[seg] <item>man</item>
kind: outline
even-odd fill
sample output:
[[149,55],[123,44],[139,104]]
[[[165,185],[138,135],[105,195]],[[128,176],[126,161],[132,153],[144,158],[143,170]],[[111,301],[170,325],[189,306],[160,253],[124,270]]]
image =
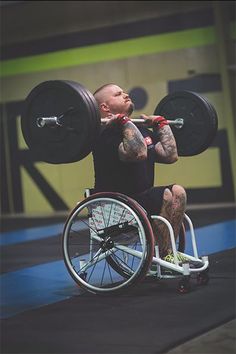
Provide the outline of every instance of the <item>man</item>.
[[[142,115],[146,126],[137,127],[129,118],[134,110],[134,105],[129,96],[123,89],[115,84],[106,84],[95,91],[94,96],[98,104],[102,118],[108,118],[107,123],[101,129],[101,133],[97,140],[93,151],[95,174],[95,191],[106,191],[119,192],[128,195],[137,201],[142,205],[149,215],[160,215],[169,220],[172,225],[176,239],[177,238],[181,227],[186,206],[186,193],[183,187],[176,184],[168,186],[154,187],[154,165],[156,162],[168,164],[176,162],[178,158],[177,149],[175,139],[169,126],[165,118],[160,116],[150,116]],[[159,248],[160,256],[167,261],[173,262],[173,256],[170,244],[169,232],[166,226],[162,222],[155,220],[153,227]],[[155,134],[150,128],[156,127],[157,132]],[[179,254],[178,259],[182,260]]]

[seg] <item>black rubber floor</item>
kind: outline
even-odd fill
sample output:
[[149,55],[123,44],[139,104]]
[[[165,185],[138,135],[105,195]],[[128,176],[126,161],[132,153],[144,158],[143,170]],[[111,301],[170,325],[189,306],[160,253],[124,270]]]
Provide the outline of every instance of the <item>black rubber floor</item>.
[[171,348],[234,318],[235,314],[235,291],[236,287],[235,276],[235,249],[210,256],[211,268],[210,272],[211,280],[207,286],[198,286],[192,278],[192,292],[183,295],[176,292],[176,280],[164,280],[158,283],[151,281],[147,281],[128,291],[125,295],[103,297],[87,294],[34,310],[1,321],[1,353],[86,353],[90,354],[94,353],[162,353]]
[[[157,281],[147,280],[121,295],[98,296],[86,293],[60,302],[23,313],[7,319],[1,320],[1,353],[40,353],[55,354],[60,353],[95,354],[104,353],[108,354],[157,353],[164,353],[170,349],[228,321],[235,318],[236,300],[235,259],[236,253],[234,249],[210,255],[210,283],[206,286],[198,286],[195,278],[191,279],[192,289],[190,293],[182,295],[176,291],[178,279]],[[48,246],[48,240],[37,241],[37,249],[35,243],[27,245],[22,248],[10,246],[8,256],[3,256],[5,271],[9,271],[46,260],[55,259],[59,246],[58,238],[56,250],[54,245]],[[202,220],[209,220],[214,223],[215,214],[207,215],[204,211]],[[24,260],[29,250],[36,259]],[[201,217],[199,213],[197,225],[201,225]]]

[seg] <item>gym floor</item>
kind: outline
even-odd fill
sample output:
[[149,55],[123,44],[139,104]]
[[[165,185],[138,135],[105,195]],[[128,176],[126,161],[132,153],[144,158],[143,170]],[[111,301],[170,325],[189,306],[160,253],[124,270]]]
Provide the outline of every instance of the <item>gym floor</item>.
[[236,301],[235,259],[236,241],[236,212],[235,207],[216,208],[192,209],[187,212],[194,224],[199,254],[209,255],[210,267],[210,283],[205,286],[198,286],[195,279],[191,279],[192,291],[186,294],[181,294],[176,291],[177,279],[162,280],[148,279],[120,295],[98,296],[82,291],[69,276],[63,261],[61,247],[61,233],[66,216],[46,218],[2,218],[0,243],[1,255],[1,353],[81,353],[86,354],[108,353],[124,354],[141,353],[145,354],[152,353],[236,353],[236,323],[235,319]]

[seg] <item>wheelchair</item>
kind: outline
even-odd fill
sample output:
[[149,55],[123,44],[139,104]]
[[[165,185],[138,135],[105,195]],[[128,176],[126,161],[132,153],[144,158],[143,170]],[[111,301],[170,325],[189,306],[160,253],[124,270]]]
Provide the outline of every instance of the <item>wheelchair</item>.
[[[179,244],[176,243],[172,226],[167,219],[158,215],[149,216],[140,204],[128,196],[118,193],[103,192],[91,194],[89,189],[85,190],[85,199],[77,204],[68,217],[64,227],[62,239],[62,248],[64,261],[70,275],[79,286],[89,292],[102,295],[120,292],[138,283],[148,277],[159,280],[167,278],[180,278],[177,289],[181,293],[188,293],[191,289],[190,276],[195,273],[197,282],[202,285],[206,285],[209,280],[208,272],[209,268],[209,261],[207,255],[199,258],[194,231],[193,224],[189,216],[184,215],[184,221],[179,236]],[[156,244],[151,224],[156,218],[165,224],[168,229],[174,257],[174,264],[160,258],[158,248]],[[193,255],[184,254],[185,244],[185,231],[186,225],[190,230]],[[182,263],[178,261],[178,253],[186,258],[188,262]],[[198,268],[191,267],[191,262],[197,262]]]

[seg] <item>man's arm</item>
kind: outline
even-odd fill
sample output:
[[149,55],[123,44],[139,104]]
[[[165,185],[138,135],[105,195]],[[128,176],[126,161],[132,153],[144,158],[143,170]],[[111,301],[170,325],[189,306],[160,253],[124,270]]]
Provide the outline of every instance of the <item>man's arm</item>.
[[128,121],[121,127],[123,135],[123,140],[119,146],[119,154],[120,160],[125,161],[133,161],[133,162],[147,159],[147,147],[144,139],[142,135],[138,129],[132,122]]
[[129,161],[133,162],[147,159],[147,147],[144,139],[138,128],[130,121],[130,119],[123,114],[109,114],[107,118],[110,118],[106,123],[107,126],[112,125],[119,125],[122,132],[123,140],[120,144],[118,148],[119,157],[121,161]]
[[158,130],[158,132],[159,142],[155,145],[156,157],[157,162],[165,163],[168,164],[176,162],[178,159],[178,154],[176,142],[170,126],[167,125],[167,122],[165,118],[160,116],[150,116],[142,115],[142,118],[146,120],[146,124],[150,127],[154,127],[155,125]]
[[160,141],[155,145],[155,149],[157,156],[157,161],[163,163],[173,163],[177,161],[178,160],[178,156],[176,142],[170,127],[169,126],[165,126],[160,129],[159,129],[158,133]]

